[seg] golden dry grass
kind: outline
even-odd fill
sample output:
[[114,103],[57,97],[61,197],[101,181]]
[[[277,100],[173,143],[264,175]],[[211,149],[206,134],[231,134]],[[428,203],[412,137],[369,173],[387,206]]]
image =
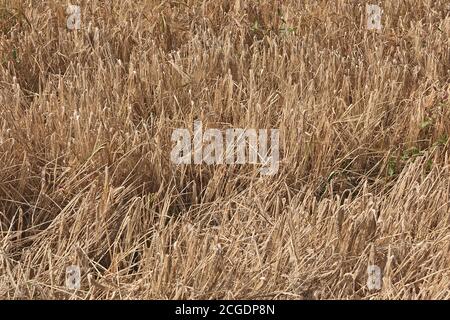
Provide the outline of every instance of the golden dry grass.
[[[83,16],[80,31],[66,29],[65,1],[1,0],[0,21],[0,297],[7,299],[154,299],[245,298],[278,299],[450,299],[450,167],[448,138],[450,133],[450,14],[447,0],[380,1],[383,29],[379,32],[366,30],[365,5],[366,1],[173,0],[159,1],[104,0],[78,1]],[[171,134],[174,128],[192,128],[194,119],[201,119],[206,127],[280,128],[280,170],[273,176],[259,176],[257,166],[195,165],[176,166],[170,162]],[[64,283],[66,266],[80,264],[83,282],[79,291],[68,290]],[[383,276],[382,290],[369,291],[366,285],[367,267],[373,263],[381,267]]]

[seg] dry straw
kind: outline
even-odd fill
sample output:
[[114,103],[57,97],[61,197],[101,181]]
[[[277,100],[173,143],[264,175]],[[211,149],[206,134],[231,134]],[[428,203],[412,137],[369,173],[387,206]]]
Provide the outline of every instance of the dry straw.
[[[67,30],[65,11],[67,1],[2,1],[0,12],[0,298],[51,299],[207,298],[292,299],[449,299],[450,253],[450,206],[448,140],[450,125],[449,85],[450,53],[449,47],[450,23],[447,1],[377,1],[383,11],[381,31],[366,31],[365,1],[240,1],[193,0],[181,1],[81,1],[81,30]],[[208,128],[275,128],[280,130],[280,169],[276,175],[262,177],[256,165],[174,165],[170,160],[172,129],[189,128],[197,118]],[[65,288],[65,267],[78,264],[82,274],[80,291]],[[366,285],[368,265],[378,265],[383,272],[382,289],[369,291]]]

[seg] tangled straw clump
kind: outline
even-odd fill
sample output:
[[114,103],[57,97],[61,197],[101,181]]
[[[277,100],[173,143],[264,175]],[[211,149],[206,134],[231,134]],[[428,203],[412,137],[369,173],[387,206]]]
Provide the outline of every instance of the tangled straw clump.
[[[448,141],[450,130],[449,76],[450,64],[450,15],[447,1],[381,1],[383,30],[366,30],[365,2],[348,1],[206,0],[169,1],[78,1],[81,11],[81,29],[67,30],[66,1],[23,1],[18,5],[7,0],[0,11],[0,279],[0,297],[7,299],[182,299],[328,299],[450,299],[450,167]],[[280,130],[280,169],[275,176],[261,176],[256,165],[175,165],[170,161],[171,133],[176,128],[190,128],[197,118],[208,128],[275,128]],[[75,292],[65,287],[65,271],[70,264],[81,266],[81,288]],[[368,265],[378,265],[382,272],[382,288],[370,291],[366,285]]]

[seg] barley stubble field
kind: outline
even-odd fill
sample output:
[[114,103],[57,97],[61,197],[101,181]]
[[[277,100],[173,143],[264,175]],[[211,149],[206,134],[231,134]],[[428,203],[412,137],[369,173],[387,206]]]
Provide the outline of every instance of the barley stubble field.
[[[73,1],[81,10],[80,29],[68,29],[67,1],[0,0],[0,299],[450,299],[450,179],[449,139],[450,129],[450,5],[445,0],[366,1],[196,0],[174,1],[112,0]],[[279,169],[274,175],[261,175],[259,164],[173,164],[171,133],[178,128],[193,130],[194,121],[202,121],[203,128],[279,129]],[[366,4],[376,4],[382,9],[381,30],[367,30]],[[72,290],[65,285],[67,266],[78,265],[81,271],[80,289]],[[379,266],[382,275],[380,288],[368,290],[368,266]]]

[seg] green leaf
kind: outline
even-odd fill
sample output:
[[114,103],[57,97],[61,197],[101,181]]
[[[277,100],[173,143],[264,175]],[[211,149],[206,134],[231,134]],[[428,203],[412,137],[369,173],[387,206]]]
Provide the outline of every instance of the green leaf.
[[428,127],[432,124],[432,120],[428,118],[427,119],[423,121],[420,125],[421,129],[427,128]]
[[391,159],[388,163],[387,169],[387,173],[389,177],[393,177],[391,176],[395,175],[396,167],[395,169],[396,165],[395,162],[392,160]]

